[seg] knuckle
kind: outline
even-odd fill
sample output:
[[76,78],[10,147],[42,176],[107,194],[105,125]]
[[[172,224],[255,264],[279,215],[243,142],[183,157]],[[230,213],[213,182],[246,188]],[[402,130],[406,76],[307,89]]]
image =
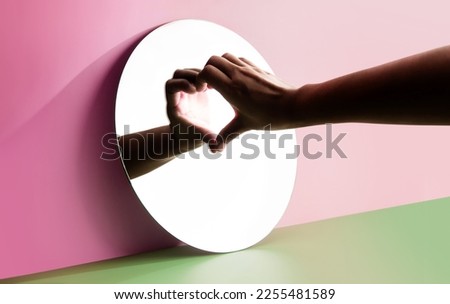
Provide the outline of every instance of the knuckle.
[[166,89],[170,87],[173,82],[173,79],[170,79],[166,81],[165,85]]
[[213,66],[211,64],[207,64],[199,74],[199,77],[203,77],[203,79],[206,75],[207,76],[211,74],[213,70]]
[[182,73],[182,70],[180,69],[176,69],[173,74],[173,77],[175,77],[181,73]]
[[218,61],[220,57],[216,55],[214,55],[210,57],[206,64],[206,65],[210,65],[213,64]]
[[213,70],[213,66],[209,64],[208,65],[207,64],[203,70],[204,73],[209,73]]

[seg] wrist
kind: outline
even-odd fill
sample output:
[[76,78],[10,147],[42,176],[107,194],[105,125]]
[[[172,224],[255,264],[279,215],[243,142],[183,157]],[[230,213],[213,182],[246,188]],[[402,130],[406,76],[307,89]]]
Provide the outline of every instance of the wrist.
[[293,128],[309,126],[319,124],[318,119],[319,116],[316,109],[315,99],[315,95],[316,85],[312,84],[308,84],[302,86],[287,93],[287,104],[284,115],[286,122],[286,128]]

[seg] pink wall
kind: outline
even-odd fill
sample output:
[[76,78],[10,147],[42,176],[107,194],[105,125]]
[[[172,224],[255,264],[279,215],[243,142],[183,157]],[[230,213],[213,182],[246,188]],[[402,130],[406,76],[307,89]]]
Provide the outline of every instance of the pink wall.
[[[380,1],[369,5],[354,1],[174,1],[122,0],[72,1],[46,0],[37,1],[3,0],[0,6],[0,85],[0,167],[2,172],[0,210],[0,278],[30,273],[99,260],[175,245],[177,241],[166,234],[145,212],[131,190],[118,162],[104,162],[99,159],[101,135],[113,131],[114,97],[119,77],[127,57],[134,46],[151,28],[172,20],[186,18],[206,19],[223,25],[241,34],[263,54],[279,76],[294,84],[322,81],[339,75],[448,43],[450,23],[446,1],[429,1],[425,4],[412,4],[408,1]],[[298,178],[289,209],[280,225],[289,225],[450,195],[446,180],[450,169],[448,135],[449,127],[404,127],[357,125],[336,125],[333,131],[348,133],[341,145],[349,159],[299,160]],[[299,137],[313,130],[324,135],[324,126],[299,130]]]

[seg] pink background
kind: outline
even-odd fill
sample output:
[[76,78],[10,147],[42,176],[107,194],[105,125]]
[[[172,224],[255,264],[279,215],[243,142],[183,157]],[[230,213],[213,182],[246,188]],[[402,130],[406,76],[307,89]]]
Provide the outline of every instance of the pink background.
[[[365,4],[355,1],[143,1],[101,0],[94,1],[24,0],[3,0],[0,5],[0,86],[0,166],[2,174],[0,208],[0,278],[4,278],[105,259],[176,245],[177,241],[168,236],[146,213],[132,191],[119,162],[106,162],[98,159],[101,152],[100,137],[114,130],[114,98],[121,71],[131,51],[138,41],[154,27],[173,20],[187,18],[206,19],[225,26],[242,35],[262,53],[278,75],[288,82],[298,85],[324,80],[449,43],[450,21],[447,1],[430,1],[414,4],[409,1],[382,1]],[[449,127],[380,126],[356,124],[334,125],[333,133],[347,132],[341,144],[349,159],[299,159],[298,177],[288,211],[279,225],[285,226],[450,195],[447,183],[450,170],[448,134]],[[312,131],[325,135],[324,125],[298,130],[299,138]]]

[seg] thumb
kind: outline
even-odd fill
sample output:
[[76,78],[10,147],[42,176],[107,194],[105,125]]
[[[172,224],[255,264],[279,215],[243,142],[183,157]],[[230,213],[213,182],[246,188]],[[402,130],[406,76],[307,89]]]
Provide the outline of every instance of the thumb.
[[210,145],[210,149],[215,152],[219,152],[223,150],[226,144],[227,144],[231,141],[237,137],[242,133],[246,131],[246,129],[244,128],[239,115],[236,115],[219,133],[217,136],[215,143],[211,144]]
[[217,134],[214,133],[207,128],[204,127],[199,125],[195,125],[197,126],[194,126],[195,130],[195,132],[200,134],[203,142],[209,145],[214,142],[216,141]]

